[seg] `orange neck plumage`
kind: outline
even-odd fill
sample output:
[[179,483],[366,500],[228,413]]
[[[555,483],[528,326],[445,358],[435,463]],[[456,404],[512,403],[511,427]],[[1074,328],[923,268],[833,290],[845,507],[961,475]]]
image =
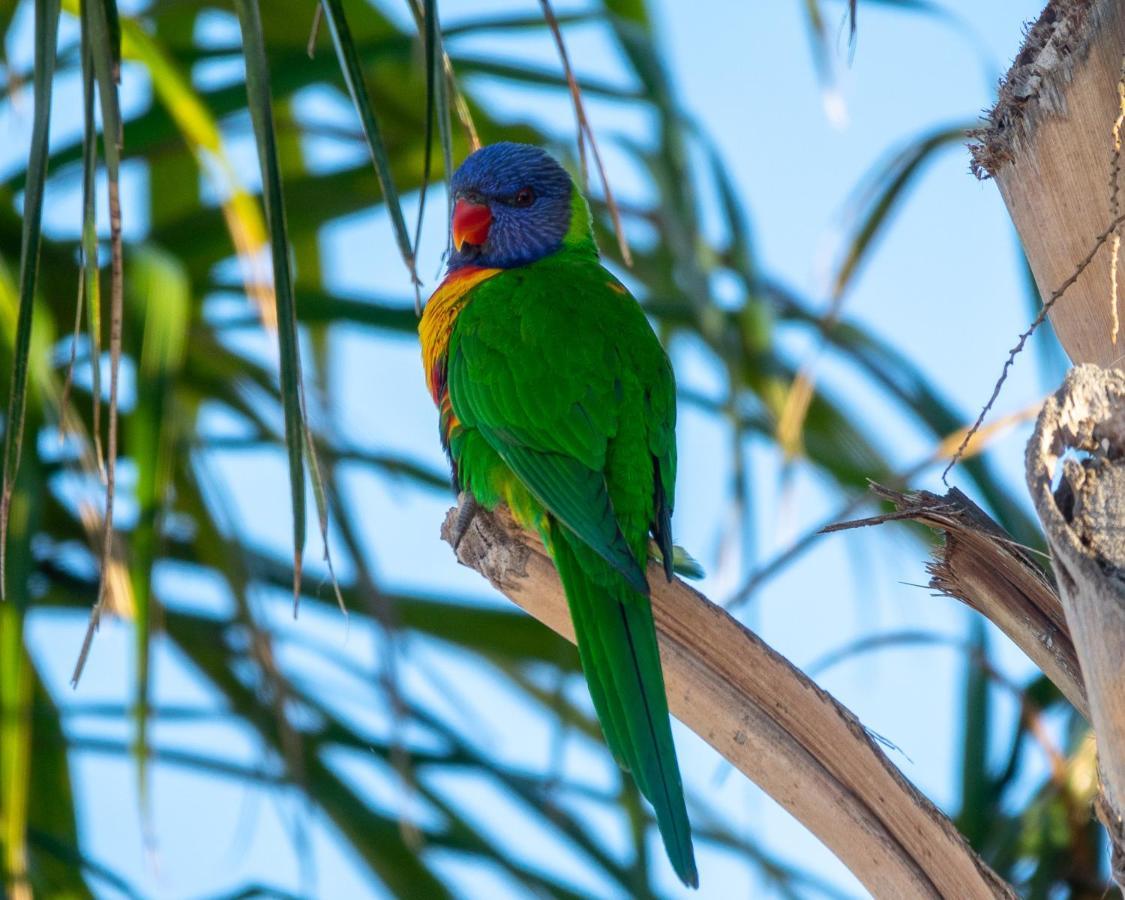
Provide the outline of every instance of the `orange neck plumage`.
[[419,327],[419,331],[427,386],[435,404],[440,409],[442,437],[447,446],[450,434],[456,423],[449,400],[446,381],[446,362],[450,338],[456,318],[467,301],[467,295],[472,288],[503,270],[497,268],[463,267],[447,275],[428,300]]
[[445,387],[443,369],[453,325],[466,300],[466,296],[473,287],[501,271],[496,268],[483,268],[466,266],[447,275],[428,300],[419,326],[419,330],[427,385],[435,403],[439,403]]

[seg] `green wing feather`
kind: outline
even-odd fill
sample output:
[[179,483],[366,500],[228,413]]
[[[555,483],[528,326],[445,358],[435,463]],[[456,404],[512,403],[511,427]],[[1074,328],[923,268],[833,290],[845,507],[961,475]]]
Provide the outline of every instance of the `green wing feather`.
[[[660,549],[670,579],[673,554],[670,524],[675,477],[675,391],[671,368],[639,305],[590,257],[568,260],[564,252],[522,269],[509,270],[477,286],[458,319],[450,343],[448,374],[452,407],[463,428],[476,431],[549,515],[544,533],[566,590],[582,663],[606,741],[618,762],[632,772],[640,790],[651,802],[673,866],[685,884],[697,884],[690,829],[668,716],[667,703],[643,564],[647,559],[650,532]],[[496,459],[466,451],[456,462],[467,484],[489,479]]]
[[576,533],[578,537],[621,573],[633,589],[647,595],[648,587],[644,572],[625,539],[615,518],[603,473],[590,469],[574,458],[556,453],[544,453],[500,438],[488,429],[481,429],[486,438],[516,475],[552,515]]

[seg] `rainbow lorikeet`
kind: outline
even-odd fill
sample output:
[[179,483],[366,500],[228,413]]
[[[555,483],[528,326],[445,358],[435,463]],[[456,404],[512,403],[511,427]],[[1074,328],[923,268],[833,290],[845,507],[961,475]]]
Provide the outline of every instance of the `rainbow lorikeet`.
[[600,264],[588,204],[567,172],[547,152],[529,145],[499,143],[473,152],[453,175],[452,246],[447,275],[428,302],[419,327],[427,384],[440,413],[440,431],[457,486],[487,510],[504,501],[522,527],[538,531],[558,570],[568,600],[582,666],[607,744],[652,805],[672,866],[686,885],[698,885],[690,827],[672,735],[645,570],[653,540],[671,580],[673,553],[671,527],[676,464],[674,376],[668,359],[636,299]]

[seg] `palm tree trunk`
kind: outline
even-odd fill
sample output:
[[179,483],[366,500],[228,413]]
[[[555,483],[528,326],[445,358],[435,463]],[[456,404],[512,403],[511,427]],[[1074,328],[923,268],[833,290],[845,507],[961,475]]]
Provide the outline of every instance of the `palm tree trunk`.
[[[1080,364],[1042,410],[1026,456],[1028,484],[1048,540],[1065,612],[1088,692],[1107,809],[1100,810],[1116,847],[1121,835],[1125,796],[1125,528],[1125,375],[1118,369],[1125,358],[1125,337],[1118,338],[1122,313],[1118,288],[1121,222],[1125,199],[1120,187],[1125,111],[1125,8],[1116,0],[1053,0],[1030,32],[973,151],[978,174],[994,177],[1017,229],[1054,328],[1073,362]],[[1114,877],[1122,881],[1115,858]]]

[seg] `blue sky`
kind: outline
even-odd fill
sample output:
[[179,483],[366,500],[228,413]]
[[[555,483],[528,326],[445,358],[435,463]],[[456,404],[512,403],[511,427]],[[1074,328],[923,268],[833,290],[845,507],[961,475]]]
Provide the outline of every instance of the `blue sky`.
[[[659,32],[680,100],[715,142],[750,210],[761,265],[812,297],[823,296],[842,243],[852,192],[878,159],[926,129],[970,120],[987,106],[1037,2],[942,2],[968,25],[973,37],[941,20],[862,4],[854,60],[848,65],[845,32],[840,30],[837,87],[827,93],[816,77],[799,0],[750,3],[656,0]],[[858,278],[844,310],[905,353],[971,418],[983,403],[1028,312],[1013,233],[996,188],[969,175],[967,151],[957,146],[934,160]],[[134,775],[130,762],[83,752],[75,755],[85,847],[151,895],[197,897],[256,877],[296,889],[311,882],[316,896],[378,896],[322,821],[308,822],[316,870],[302,874],[292,847],[293,822],[306,814],[301,802],[161,766],[154,777],[156,849],[146,856],[139,825]],[[921,588],[925,551],[899,531],[883,530],[821,539],[811,552],[762,590],[744,617],[772,645],[802,667],[864,634],[922,628],[958,638],[968,634],[968,613]],[[830,669],[817,680],[897,748],[890,756],[943,809],[955,804],[962,658],[950,649],[886,649]],[[760,446],[751,451],[757,508],[754,556],[720,563],[715,554],[727,521],[717,447],[727,446],[723,426],[685,409],[680,429],[681,467],[676,526],[680,541],[702,558],[711,575],[702,589],[718,599],[745,573],[831,513],[840,500],[807,473],[782,488],[777,453]],[[333,336],[334,421],[358,446],[404,450],[440,464],[433,411],[424,390],[414,341],[341,332]],[[484,582],[456,566],[436,534],[448,500],[359,475],[347,486],[366,512],[361,531],[385,583],[453,589],[494,602]],[[821,844],[684,728],[677,729],[682,765],[689,786],[770,850],[858,896],[863,890]],[[419,673],[435,668],[472,699],[482,735],[503,759],[541,766],[550,745],[550,724],[531,715],[500,680],[446,649],[418,644],[408,686],[440,707],[456,706]],[[362,214],[326,227],[321,246],[334,288],[361,294],[406,294],[407,283],[385,216]],[[214,459],[249,541],[285,546],[289,519],[284,460],[278,455]],[[379,645],[367,630],[311,607],[293,624],[285,597],[262,595],[261,608],[282,636],[282,660],[331,685],[299,645],[302,637],[328,642],[369,667]],[[556,839],[530,831],[528,816],[478,783],[452,786],[487,827],[509,834],[520,851],[583,878]],[[928,441],[831,360],[818,363],[818,379],[855,395],[896,463],[907,466],[930,451]],[[125,702],[131,678],[128,626],[114,623],[102,629],[76,700]],[[481,80],[469,83],[499,116],[534,120],[566,139],[574,129],[569,100]],[[642,116],[591,100],[593,121],[619,195],[643,195],[647,187],[613,143],[622,135],[647,140],[652,125]],[[65,685],[84,623],[78,617],[34,620],[30,640],[57,696],[71,698]],[[258,748],[246,735],[223,724],[158,723],[156,740],[170,746],[219,750],[254,766]],[[770,896],[752,870],[722,854],[704,851],[700,897]],[[571,58],[585,74],[622,80],[625,70],[598,25],[582,25],[567,32]],[[205,704],[212,699],[166,644],[160,644],[156,695],[163,704]],[[520,59],[555,60],[548,36],[476,35],[459,48]],[[1023,408],[1049,388],[1031,354],[1020,360],[997,406],[998,414]],[[159,574],[167,602],[230,608],[217,587],[168,568]],[[373,805],[396,809],[393,778],[370,762],[340,754],[339,769],[369,788]],[[721,377],[694,346],[671,348],[681,383],[713,391]],[[448,858],[441,866],[461,874],[469,897],[508,896],[511,887],[482,868]],[[486,11],[538,10],[534,0],[442,0],[447,25]],[[357,696],[341,684],[335,703],[374,731],[387,727],[388,713],[374,696]],[[601,757],[574,740],[567,745],[566,769],[605,786],[616,776]],[[998,443],[996,457],[1007,480],[1021,496],[1023,428]],[[432,287],[444,241],[440,216],[429,217],[420,272]],[[237,122],[226,136],[248,183],[257,181],[252,140]],[[348,122],[348,107],[312,92],[299,100],[309,115]],[[1021,679],[1032,667],[998,634],[993,642],[1001,670]],[[62,231],[78,218],[72,197],[60,196],[47,218]],[[126,737],[119,726],[83,720],[81,735]],[[1016,712],[1008,697],[995,696],[995,717],[1003,734]],[[4,155],[24,152],[29,121],[5,109],[20,138]],[[56,122],[76,121],[75,93],[62,90]],[[270,359],[271,341],[248,332],[239,345]],[[332,147],[310,146],[313,159],[328,168],[341,162]],[[606,841],[625,846],[615,822],[605,822]],[[833,29],[841,21],[845,3],[826,4]],[[658,876],[671,895],[679,890],[666,866]],[[207,27],[220,37],[234,22],[216,18]],[[126,85],[126,97],[144,101],[144,84]],[[927,472],[918,486],[937,488],[937,472]],[[609,888],[589,879],[578,884],[597,894]]]

